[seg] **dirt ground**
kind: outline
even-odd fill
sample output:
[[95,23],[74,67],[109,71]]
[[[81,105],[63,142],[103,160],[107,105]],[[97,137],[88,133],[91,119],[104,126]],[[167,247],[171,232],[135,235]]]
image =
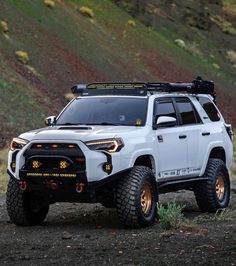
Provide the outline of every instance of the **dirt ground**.
[[[177,231],[164,232],[158,223],[154,227],[138,230],[127,230],[122,228],[118,221],[115,210],[106,209],[99,204],[94,205],[82,204],[63,204],[59,203],[51,206],[47,219],[41,226],[31,227],[17,227],[10,222],[6,212],[4,195],[0,199],[0,265],[115,265],[204,265],[236,265],[236,220],[220,222],[204,222],[192,229],[181,229]],[[160,202],[165,203],[176,198],[177,202],[185,205],[184,215],[191,220],[196,217],[201,215],[196,205],[193,193],[181,191],[177,193],[169,193],[160,197]],[[236,202],[236,184],[234,182],[231,199],[231,208],[235,208]]]

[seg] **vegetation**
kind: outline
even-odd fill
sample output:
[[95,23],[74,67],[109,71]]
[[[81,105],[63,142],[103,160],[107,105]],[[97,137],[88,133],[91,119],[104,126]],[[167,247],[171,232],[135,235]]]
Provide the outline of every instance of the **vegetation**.
[[16,51],[15,53],[17,58],[20,62],[24,64],[28,64],[29,60],[29,57],[27,53],[23,51]]
[[166,230],[177,229],[184,225],[186,222],[186,221],[182,212],[184,206],[179,205],[174,201],[169,203],[165,206],[161,204],[158,207],[158,212],[160,224],[162,229]]
[[92,18],[94,18],[94,14],[93,10],[87,7],[83,6],[79,9],[79,10],[82,15]]

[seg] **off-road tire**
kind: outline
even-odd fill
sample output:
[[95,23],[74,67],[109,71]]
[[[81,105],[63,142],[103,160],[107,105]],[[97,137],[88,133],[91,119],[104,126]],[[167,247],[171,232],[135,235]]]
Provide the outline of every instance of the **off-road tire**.
[[[11,178],[10,178],[7,189],[6,198],[6,202],[8,214],[12,222],[17,225],[25,226],[41,224],[46,217],[49,209],[49,205],[45,204],[45,205],[38,199],[35,196],[33,192],[26,191],[22,191],[19,186],[18,182]],[[32,209],[32,202],[36,202],[37,199],[37,208]]]
[[[230,198],[230,181],[228,171],[223,161],[219,159],[209,159],[204,176],[208,180],[198,183],[194,189],[196,200],[199,207],[202,212],[208,212],[213,213],[217,212],[217,210],[225,208],[228,206]],[[219,177],[222,184],[222,190],[221,197],[219,197],[219,193],[217,189],[217,185],[219,182]]]
[[[125,227],[130,228],[137,228],[150,226],[154,224],[156,219],[157,213],[157,203],[158,197],[157,188],[154,176],[152,172],[148,167],[140,166],[135,166],[129,173],[118,181],[116,189],[116,205],[118,216],[121,222]],[[143,209],[141,202],[141,197],[145,187],[150,193],[151,199],[147,213],[144,213]]]

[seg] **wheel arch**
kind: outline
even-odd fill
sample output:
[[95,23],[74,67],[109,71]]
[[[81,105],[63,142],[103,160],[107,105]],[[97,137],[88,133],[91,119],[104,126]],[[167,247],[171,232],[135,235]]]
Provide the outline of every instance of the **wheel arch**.
[[206,169],[209,159],[220,159],[226,164],[227,164],[227,160],[225,148],[221,145],[218,145],[210,147],[208,152],[207,153],[205,157],[204,163],[201,170],[200,176],[202,176],[204,173]]
[[224,148],[220,146],[219,147],[215,147],[211,150],[209,155],[209,159],[221,159],[225,164],[226,162],[226,153]]
[[133,166],[144,166],[149,167],[152,171],[155,177],[156,169],[156,167],[155,160],[153,156],[154,155],[148,154],[144,154],[146,155],[141,155],[137,157],[134,161]]

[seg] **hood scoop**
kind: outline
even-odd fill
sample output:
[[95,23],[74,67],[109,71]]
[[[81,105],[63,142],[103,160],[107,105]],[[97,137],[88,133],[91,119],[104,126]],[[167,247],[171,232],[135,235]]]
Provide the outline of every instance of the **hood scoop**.
[[91,127],[87,127],[83,126],[85,127],[81,126],[64,126],[57,129],[60,130],[92,130],[92,128]]

